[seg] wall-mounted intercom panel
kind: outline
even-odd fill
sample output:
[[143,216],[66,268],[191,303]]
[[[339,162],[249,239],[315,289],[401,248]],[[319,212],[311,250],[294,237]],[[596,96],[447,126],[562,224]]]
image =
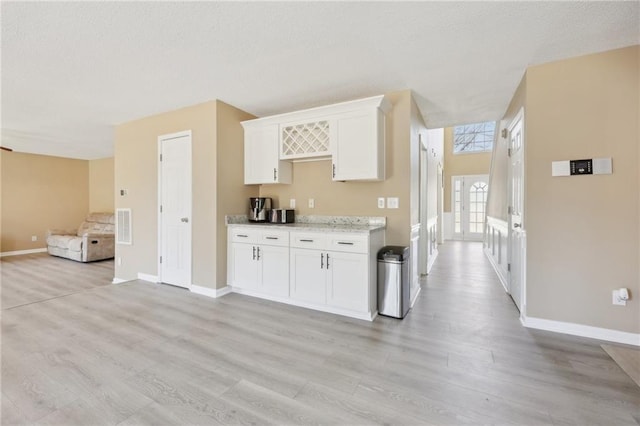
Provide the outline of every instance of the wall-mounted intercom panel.
[[580,175],[603,174],[612,174],[612,158],[599,158],[595,159],[570,160],[562,161],[552,161],[552,176],[565,176]]

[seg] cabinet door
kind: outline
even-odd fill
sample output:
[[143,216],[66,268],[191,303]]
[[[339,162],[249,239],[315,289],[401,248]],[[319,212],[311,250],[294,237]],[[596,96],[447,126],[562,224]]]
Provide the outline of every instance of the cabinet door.
[[261,292],[274,296],[285,297],[289,297],[289,248],[278,246],[260,246],[259,251],[261,274]]
[[297,300],[317,304],[326,304],[326,271],[324,268],[324,252],[317,250],[310,250],[306,249],[292,248],[290,251],[290,260],[291,298]]
[[279,160],[279,126],[277,125],[254,126],[249,126],[244,129],[245,155],[244,165],[245,169],[245,184],[286,183],[291,183],[291,164]]
[[362,312],[367,312],[369,308],[368,303],[369,297],[368,254],[360,254],[337,252],[327,252],[328,259],[327,272],[327,304],[335,307]]
[[335,128],[332,136],[333,158],[333,180],[339,181],[350,180],[384,180],[384,115],[377,108],[363,111],[358,111],[338,116],[335,122]]
[[258,289],[258,261],[254,259],[254,252],[256,245],[237,243],[233,243],[231,246],[232,253],[231,266],[233,270],[232,281],[231,285],[238,288],[254,290]]

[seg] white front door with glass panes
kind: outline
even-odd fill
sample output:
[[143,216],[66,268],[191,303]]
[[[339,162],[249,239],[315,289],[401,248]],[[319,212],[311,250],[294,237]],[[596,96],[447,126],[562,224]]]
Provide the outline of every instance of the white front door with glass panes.
[[471,176],[452,176],[452,190],[453,228],[453,235],[454,239],[470,241],[482,241],[485,227],[486,213],[486,204],[488,192],[488,175],[475,175]]

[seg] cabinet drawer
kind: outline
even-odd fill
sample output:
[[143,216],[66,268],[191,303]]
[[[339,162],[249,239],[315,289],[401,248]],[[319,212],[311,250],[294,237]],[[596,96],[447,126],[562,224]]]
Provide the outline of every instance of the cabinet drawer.
[[360,235],[346,234],[342,235],[336,234],[329,235],[329,244],[326,250],[355,253],[363,253],[365,254],[369,252],[369,246],[368,237],[364,235]]
[[259,231],[254,229],[240,228],[233,228],[228,231],[231,233],[230,236],[232,242],[247,243],[258,243]]
[[282,246],[289,246],[289,232],[285,231],[263,231],[259,237],[258,243],[263,245]]
[[291,247],[301,248],[318,249],[322,250],[326,248],[326,236],[322,234],[313,233],[295,232],[291,232]]

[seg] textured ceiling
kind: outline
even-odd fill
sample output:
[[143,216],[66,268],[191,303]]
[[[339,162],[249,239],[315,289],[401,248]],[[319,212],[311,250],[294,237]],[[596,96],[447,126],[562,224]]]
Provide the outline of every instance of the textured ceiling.
[[499,118],[503,114],[527,66],[640,43],[639,2],[337,2],[68,2],[1,2],[2,145],[19,151],[89,159],[112,156],[113,127],[119,123],[217,98],[256,115],[262,116],[404,89],[412,89],[429,128]]

